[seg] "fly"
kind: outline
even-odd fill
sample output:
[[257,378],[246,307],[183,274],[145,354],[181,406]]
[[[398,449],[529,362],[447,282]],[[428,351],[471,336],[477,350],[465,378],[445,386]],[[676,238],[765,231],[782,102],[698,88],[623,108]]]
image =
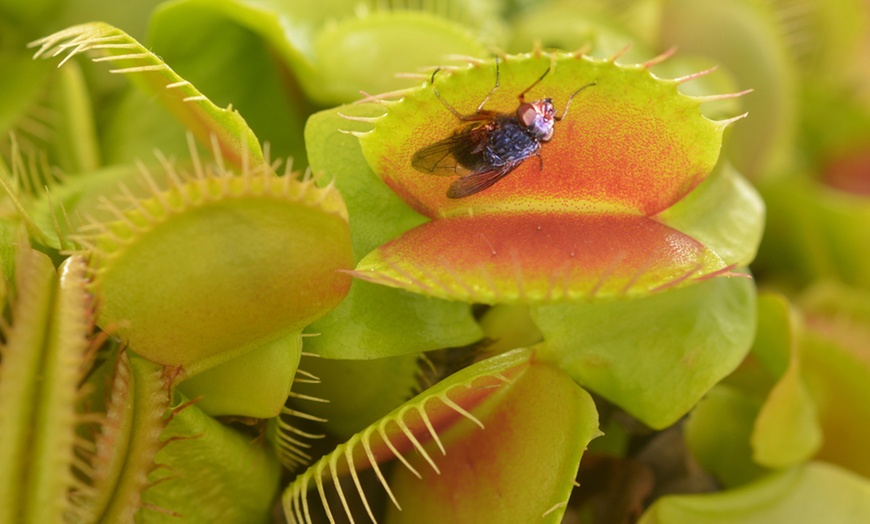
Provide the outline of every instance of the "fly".
[[[499,86],[499,62],[496,58],[496,83],[472,114],[463,115],[442,98],[437,89],[433,88],[436,98],[462,122],[468,124],[454,132],[451,136],[418,150],[413,156],[411,162],[415,169],[424,173],[444,176],[459,175],[458,179],[452,183],[447,192],[449,198],[458,199],[478,193],[490,187],[509,174],[531,156],[537,156],[543,170],[543,161],[540,156],[541,145],[550,140],[554,133],[554,124],[564,118],[574,97],[583,90],[597,83],[592,82],[580,88],[570,96],[561,115],[557,115],[552,99],[545,98],[531,102],[525,102],[525,95],[545,78],[550,71],[550,67],[534,82],[518,95],[519,103],[516,113],[503,113],[483,109],[484,105]],[[430,83],[434,85],[436,70],[433,74]]]

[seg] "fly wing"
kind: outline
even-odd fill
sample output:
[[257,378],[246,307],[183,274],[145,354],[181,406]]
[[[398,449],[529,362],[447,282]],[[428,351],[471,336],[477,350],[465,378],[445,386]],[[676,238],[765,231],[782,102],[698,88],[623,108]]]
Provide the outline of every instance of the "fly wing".
[[449,198],[457,199],[469,196],[484,190],[493,185],[506,176],[522,163],[522,161],[509,163],[491,170],[471,173],[456,180],[449,188],[447,194]]
[[465,170],[474,172],[484,169],[481,152],[487,138],[487,133],[485,127],[478,124],[464,128],[451,136],[422,148],[414,153],[411,160],[412,167],[423,173],[444,176],[455,176]]

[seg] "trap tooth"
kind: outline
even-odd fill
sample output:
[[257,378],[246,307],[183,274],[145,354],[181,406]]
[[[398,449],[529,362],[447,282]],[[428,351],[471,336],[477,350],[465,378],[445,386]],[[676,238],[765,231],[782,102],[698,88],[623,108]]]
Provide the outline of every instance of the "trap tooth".
[[339,113],[339,116],[347,120],[363,122],[368,123],[374,123],[382,117],[365,117],[348,115]]
[[714,72],[718,69],[718,66],[714,66],[707,69],[699,71],[686,75],[677,78],[671,79],[671,82],[678,84],[682,84],[708,75]]
[[151,195],[133,202],[110,222],[93,222],[90,232],[78,236],[96,271],[93,289],[101,305],[99,325],[118,325],[116,332],[135,352],[163,365],[189,367],[207,358],[217,359],[211,365],[297,331],[339,303],[349,288],[350,278],[336,270],[349,268],[352,262],[346,210],[339,194],[330,186],[318,189],[312,180],[276,176],[270,172],[211,175],[200,165],[193,175],[185,175],[164,190],[150,177]]
[[652,67],[660,64],[664,62],[673,57],[677,50],[676,46],[672,46],[664,52],[641,64],[646,70]]
[[607,57],[606,61],[615,64],[617,60],[623,56],[634,47],[632,42],[628,42],[624,47],[620,49],[608,58]]
[[750,114],[747,112],[727,119],[721,120],[716,121],[716,124],[724,128],[734,123],[745,118]]

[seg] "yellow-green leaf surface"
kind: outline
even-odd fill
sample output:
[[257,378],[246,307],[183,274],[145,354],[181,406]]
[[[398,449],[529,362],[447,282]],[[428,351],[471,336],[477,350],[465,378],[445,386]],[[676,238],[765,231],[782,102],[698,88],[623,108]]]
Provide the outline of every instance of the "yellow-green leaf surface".
[[860,287],[870,286],[870,272],[862,260],[870,250],[870,235],[866,234],[870,218],[870,200],[859,194],[851,194],[826,186],[804,173],[771,181],[760,187],[770,210],[770,223],[765,234],[766,241],[759,253],[761,267],[776,274],[781,279],[791,279],[801,283],[808,283],[814,279],[835,277]]
[[183,366],[190,375],[296,332],[340,302],[350,285],[350,278],[338,271],[351,265],[349,234],[343,201],[332,188],[317,189],[311,180],[303,181],[289,174],[279,178],[270,172],[246,171],[238,175],[218,168],[218,175],[207,174],[201,164],[193,175],[175,174],[166,190],[154,188],[150,199],[129,200],[130,210],[115,209],[113,222],[95,225],[81,240],[88,247],[98,272],[93,285],[101,302],[100,325],[114,328],[135,352],[163,365]]
[[292,70],[286,40],[277,12],[273,11],[263,2],[205,0],[164,2],[155,9],[149,21],[148,41],[152,51],[217,104],[223,106],[230,104],[241,114],[260,142],[269,144],[272,158],[291,156],[299,167],[305,167],[305,150],[302,134],[306,117],[315,109],[313,103],[302,93]]
[[[376,359],[354,360],[339,360],[315,357],[304,359],[300,368],[320,380],[293,384],[293,394],[300,396],[300,401],[294,403],[301,412],[327,420],[321,425],[329,434],[343,440],[362,430],[405,402],[419,387],[418,380],[422,365],[418,354],[408,354]],[[303,402],[312,398],[321,399],[326,402]],[[306,339],[306,350],[311,339]]]
[[[510,51],[520,52],[537,45],[547,48],[555,48],[567,50],[590,48],[590,53],[602,58],[621,51],[626,53],[622,57],[628,61],[638,61],[655,55],[649,51],[647,35],[632,34],[632,30],[643,32],[655,31],[656,7],[639,2],[619,5],[608,2],[561,2],[540,2],[531,4],[512,16],[513,30]],[[632,47],[625,52],[627,45]]]
[[[150,30],[151,37],[159,48],[167,49],[171,56],[183,56],[198,42],[207,42],[221,33],[256,55],[250,59],[265,68],[258,71],[265,81],[264,89],[286,86],[290,78],[294,89],[301,89],[304,97],[322,106],[349,102],[360,97],[360,91],[374,93],[412,86],[414,81],[396,76],[440,63],[447,55],[486,56],[489,50],[470,25],[497,25],[496,8],[486,1],[443,4],[410,3],[406,4],[372,3],[361,5],[343,0],[324,2],[288,2],[277,0],[184,0],[166,3],[156,10]],[[240,109],[253,111],[252,118],[270,128],[262,103],[241,91]],[[188,64],[195,64],[200,74],[218,65],[214,57],[191,55],[182,59]],[[214,84],[214,89],[224,91],[246,86],[229,78],[227,87]],[[240,61],[230,61],[224,65],[237,70],[247,69],[250,65]],[[238,50],[229,48],[220,60],[225,61]],[[288,98],[280,103],[298,104],[299,100]],[[178,44],[178,52],[169,48]],[[281,98],[281,91],[271,91]]]
[[683,430],[686,442],[693,455],[705,472],[711,475],[726,489],[744,485],[759,478],[769,471],[753,460],[753,451],[750,440],[762,401],[736,387],[726,384],[716,384],[689,414]]
[[93,500],[88,510],[95,520],[105,522],[128,522],[148,511],[142,507],[142,494],[149,486],[148,474],[157,467],[153,459],[162,446],[160,435],[166,424],[164,417],[170,404],[171,376],[164,373],[164,368],[141,358],[122,352],[115,367],[114,386],[111,395],[113,405],[107,413],[107,429],[103,429],[97,438],[95,464],[96,473],[95,484],[98,488],[93,495]]

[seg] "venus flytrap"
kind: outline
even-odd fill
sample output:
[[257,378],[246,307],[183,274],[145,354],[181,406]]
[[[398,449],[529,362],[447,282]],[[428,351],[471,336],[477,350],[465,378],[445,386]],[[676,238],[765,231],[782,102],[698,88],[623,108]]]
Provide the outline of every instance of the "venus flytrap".
[[[261,444],[253,448],[233,430],[218,424],[206,414],[270,418],[279,414],[291,388],[300,356],[299,332],[306,324],[340,301],[349,284],[349,277],[335,270],[350,267],[350,246],[343,205],[337,193],[290,173],[280,177],[264,169],[232,173],[219,161],[211,166],[194,154],[194,173],[173,167],[165,190],[148,174],[143,175],[151,196],[139,199],[119,188],[120,198],[104,198],[108,220],[87,223],[66,241],[83,247],[76,260],[89,260],[87,288],[99,305],[96,323],[127,343],[126,353],[110,352],[103,371],[91,377],[97,383],[113,376],[111,389],[93,388],[95,396],[87,402],[105,407],[105,418],[90,435],[94,448],[87,485],[81,489],[82,513],[111,520],[127,518],[140,511],[154,510],[172,515],[190,514],[214,493],[214,485],[230,491],[243,484],[248,494],[233,491],[247,502],[214,507],[215,514],[244,521],[258,513],[264,516],[277,482],[277,464],[268,448]],[[217,453],[209,463],[223,465],[210,469],[187,459]],[[202,407],[192,405],[178,391],[191,397],[208,396]],[[191,482],[181,471],[210,471]],[[240,459],[229,463],[228,449],[235,449]]]
[[[303,327],[322,310],[332,308],[346,291],[350,279],[334,271],[350,262],[342,200],[332,188],[317,189],[311,181],[301,181],[289,174],[280,178],[268,172],[245,172],[237,176],[225,170],[212,175],[200,168],[194,173],[177,173],[168,190],[154,192],[150,198],[132,201],[127,212],[113,207],[114,222],[90,224],[76,240],[89,248],[95,270],[94,288],[102,298],[101,319],[103,323],[122,323],[117,332],[143,355],[166,366],[183,366],[189,374],[228,360],[228,349],[242,353],[251,348],[290,335]],[[320,248],[300,257],[293,255],[316,243]],[[252,264],[260,264],[261,272],[245,270]],[[166,289],[165,294],[155,294],[155,289]],[[198,333],[190,341],[185,333]],[[166,267],[158,263],[166,255]],[[216,286],[221,278],[229,280]]]
[[[509,113],[516,109],[516,96],[549,66],[552,70],[528,97],[552,96],[563,108],[572,92],[591,81],[597,84],[576,96],[564,120],[556,124],[553,139],[541,148],[540,162],[528,160],[492,188],[467,198],[449,201],[442,196],[452,177],[422,175],[410,166],[413,152],[450,134],[461,124],[436,98],[431,85],[406,93],[398,100],[379,100],[387,112],[371,119],[373,130],[358,132],[365,157],[377,175],[418,212],[433,220],[370,252],[357,266],[356,277],[432,296],[486,303],[542,303],[591,298],[637,297],[714,276],[752,259],[725,260],[695,239],[670,227],[663,213],[703,181],[717,162],[722,130],[734,120],[708,121],[697,108],[703,101],[722,97],[690,97],[677,94],[677,85],[694,77],[664,81],[650,74],[649,68],[661,60],[630,66],[615,65],[616,56],[602,61],[568,53],[549,56],[535,55],[502,61],[501,86],[487,102],[487,109]],[[474,108],[493,86],[495,75],[491,63],[467,68],[460,84],[458,74],[435,76],[435,87],[454,105],[467,98],[473,101],[462,106]],[[760,205],[751,211],[758,225]]]
[[4,322],[0,366],[0,412],[3,416],[0,432],[0,463],[3,471],[0,475],[0,522],[29,521],[58,522],[84,511],[67,495],[71,491],[87,490],[86,483],[90,470],[79,454],[89,445],[77,435],[78,428],[89,419],[89,414],[78,411],[80,398],[87,393],[80,387],[95,354],[91,342],[93,303],[87,292],[87,274],[83,257],[69,258],[58,274],[47,256],[31,248],[24,239],[19,237],[14,278],[9,280],[3,298],[11,313],[9,322]]
[[[843,88],[864,77],[857,42],[866,8],[860,1],[797,1],[657,2],[331,1],[173,0],[153,9],[146,45],[104,22],[79,25],[34,42],[37,62],[0,48],[0,129],[14,129],[13,148],[0,147],[0,256],[7,307],[0,352],[0,521],[151,522],[539,522],[631,517],[647,523],[868,521],[867,386],[867,298],[829,282],[791,300],[757,293],[748,269],[760,241],[765,205],[740,172],[757,181],[773,216],[755,276],[791,290],[831,276],[865,288],[867,109]],[[465,127],[446,106],[468,116],[478,108],[516,115],[519,93],[539,79],[524,101],[552,97],[559,119],[551,139],[494,186],[461,199],[444,196],[462,170],[439,177],[414,170],[414,154]],[[115,81],[129,79],[134,90],[107,95],[105,78],[77,69],[81,58],[109,64]],[[278,173],[269,150],[318,174]],[[44,2],[2,10],[35,22]],[[661,496],[675,485],[688,492],[721,488],[717,494]]]
[[733,490],[710,494],[663,497],[649,508],[639,520],[640,524],[674,523],[685,524],[700,522],[715,524],[739,521],[748,524],[762,524],[770,522],[792,522],[807,519],[836,517],[838,522],[849,524],[858,524],[865,521],[870,509],[870,488],[865,479],[825,463],[810,463],[794,469],[778,472],[752,484]]
[[305,359],[301,366],[305,371],[317,377],[317,381],[295,384],[294,393],[314,398],[328,399],[328,402],[310,402],[291,400],[292,405],[307,413],[325,419],[321,426],[326,433],[341,440],[346,439],[387,414],[421,389],[419,377],[426,365],[419,362],[420,356],[411,353],[392,357],[361,360],[337,360],[314,357]]
[[[789,8],[788,3],[744,1],[721,2],[705,7],[690,1],[678,0],[665,5],[661,8],[658,44],[662,46],[679,46],[681,52],[706,56],[727,69],[740,84],[754,88],[754,94],[745,100],[744,107],[752,116],[753,125],[737,127],[724,151],[745,177],[754,181],[776,176],[794,165],[793,145],[797,135],[799,86],[797,81],[800,70],[791,49],[788,35],[792,28],[799,34],[800,16],[792,17],[806,8]],[[798,34],[795,40],[804,38]]]
[[[361,216],[353,236],[358,253],[366,253],[353,275],[378,283],[434,297],[495,304],[481,319],[486,335],[496,338],[475,348],[492,359],[529,350],[510,350],[533,344],[533,368],[547,368],[551,383],[582,392],[570,379],[595,390],[654,427],[666,427],[690,410],[705,392],[737,366],[750,345],[754,322],[754,285],[733,269],[751,262],[760,236],[763,207],[753,189],[728,165],[716,167],[722,130],[735,119],[712,121],[700,115],[700,103],[728,99],[729,95],[679,95],[676,86],[699,75],[671,81],[658,79],[648,72],[659,60],[631,67],[572,54],[506,56],[501,60],[501,82],[485,108],[508,112],[516,108],[516,96],[548,67],[552,69],[528,99],[553,95],[558,108],[578,86],[596,80],[596,85],[576,97],[565,119],[556,123],[553,140],[541,146],[541,162],[531,158],[491,188],[465,198],[448,200],[444,192],[454,178],[425,175],[412,168],[410,159],[417,150],[452,133],[459,124],[425,82],[421,87],[368,98],[364,103],[314,115],[306,131],[313,164],[336,173],[338,187],[346,190],[351,217]],[[420,458],[442,474],[419,483],[410,478],[418,468],[398,468],[391,480],[381,479],[402,511],[387,510],[387,522],[510,514],[512,498],[491,496],[476,464],[473,478],[461,474],[464,450],[492,449],[492,465],[513,452],[524,457],[492,474],[500,486],[527,486],[534,466],[553,445],[544,446],[530,414],[501,420],[497,413],[523,413],[524,400],[493,397],[489,413],[501,439],[485,429],[478,434],[448,429],[442,447],[446,457],[420,453]],[[472,61],[471,65],[446,68],[434,80],[441,96],[462,113],[470,112],[492,88],[495,76],[494,62]],[[312,480],[356,473],[343,467],[344,446],[355,449],[355,435],[307,472],[305,483],[328,505],[328,488]],[[565,506],[550,493],[525,493],[522,504],[529,518],[559,521]],[[304,486],[293,488],[292,521],[309,522]],[[361,148],[326,146],[347,142],[339,130],[359,136]],[[378,217],[388,213],[402,220],[377,221],[357,210],[371,210],[377,201]],[[570,491],[571,479],[561,476],[552,489]],[[569,465],[579,458],[567,450],[556,451]],[[371,175],[377,175],[404,203],[392,197]],[[565,424],[592,424],[585,414]],[[639,242],[637,231],[648,231],[648,243]],[[620,255],[621,237],[632,250]],[[357,167],[363,155],[371,169]],[[649,325],[661,326],[650,340]],[[340,496],[346,513],[353,505]],[[583,231],[562,230],[585,224]],[[411,512],[402,500],[414,500]],[[424,402],[431,389],[416,397]],[[550,405],[541,397],[535,406]],[[646,164],[637,156],[648,152]],[[389,424],[392,414],[377,424]]]
[[[535,360],[531,350],[517,349],[478,362],[439,382],[350,438],[299,475],[281,497],[288,522],[311,523],[322,507],[330,523],[345,514],[352,520],[351,506],[361,505],[372,522],[443,522],[456,519],[557,522],[561,520],[585,444],[598,435],[596,413],[591,397],[557,369]],[[371,468],[392,504],[384,518],[376,515],[368,501],[369,496],[360,480],[360,472]],[[330,493],[337,493],[340,507],[330,506]],[[382,469],[385,461],[396,462],[390,470]],[[341,476],[352,478],[352,482],[340,483]]]
[[[453,177],[424,175],[412,168],[410,158],[418,149],[451,134],[459,123],[435,96],[430,85],[376,98],[377,103],[340,109],[350,120],[347,125],[360,139],[362,151],[375,173],[420,215],[432,219],[401,233],[394,228],[388,243],[359,245],[371,249],[354,270],[356,277],[426,295],[473,302],[526,305],[544,338],[538,346],[542,358],[558,363],[580,383],[593,388],[655,427],[665,427],[687,412],[710,387],[736,367],[750,343],[754,316],[753,286],[732,269],[750,263],[760,238],[763,207],[753,189],[727,164],[716,166],[722,132],[735,119],[709,120],[698,109],[702,102],[728,100],[731,96],[678,94],[677,86],[701,74],[674,80],[660,79],[648,71],[667,57],[632,66],[572,54],[531,55],[502,59],[500,86],[487,101],[486,109],[508,112],[516,107],[516,95],[550,66],[551,70],[527,97],[554,96],[558,108],[580,84],[598,82],[575,97],[565,119],[555,124],[553,139],[541,147],[541,162],[529,158],[496,185],[469,197],[451,200],[443,195]],[[443,98],[463,112],[478,105],[494,84],[494,63],[476,62],[436,74],[435,84]],[[673,353],[673,360],[659,360],[661,350],[646,353],[666,369],[693,380],[660,381],[631,358],[649,323],[673,326],[651,345]],[[599,330],[601,341],[589,343],[591,333],[577,328],[587,318],[591,327],[611,318],[612,330]],[[629,337],[623,323],[638,318],[638,339]],[[698,334],[697,340],[686,337],[679,324]],[[629,354],[620,354],[620,333]],[[692,322],[700,322],[708,327],[695,332]],[[321,164],[325,167],[339,163],[339,156]],[[587,375],[597,368],[603,382]],[[312,131],[310,149],[318,148]],[[588,351],[590,360],[577,368]],[[637,376],[618,378],[623,371]]]
[[[120,342],[101,349],[100,368],[88,375],[87,398],[66,398],[101,413],[74,444],[86,450],[76,465],[84,477],[76,484],[68,482],[56,490],[57,508],[47,505],[42,510],[69,513],[68,505],[87,522],[210,516],[238,521],[264,520],[277,487],[279,463],[265,440],[253,445],[237,430],[218,423],[211,415],[269,418],[284,412],[301,356],[301,329],[343,300],[351,278],[338,270],[352,267],[346,208],[332,185],[317,186],[311,174],[292,173],[289,163],[282,177],[264,156],[239,114],[219,108],[135,40],[106,24],[85,24],[43,39],[38,54],[95,53],[95,61],[109,61],[157,97],[211,145],[212,156],[204,159],[191,141],[189,160],[175,161],[158,154],[159,170],[140,163],[136,173],[119,167],[91,180],[85,173],[52,184],[42,199],[14,183],[4,184],[21,217],[48,247],[72,250],[86,277],[85,288],[96,304],[91,322]],[[24,486],[23,502],[55,485],[33,475],[32,486]],[[39,373],[27,372],[22,381],[3,380],[4,387],[32,384]],[[10,504],[11,511],[25,516],[39,509],[27,502],[22,509]],[[71,472],[60,463],[47,472],[61,478]],[[49,397],[41,397],[38,409],[57,407]],[[72,457],[75,449],[71,443],[56,450]],[[3,447],[15,456],[29,456],[16,447]],[[31,325],[31,336],[44,329]],[[222,503],[211,500],[220,491]],[[38,460],[54,455],[37,453]]]

